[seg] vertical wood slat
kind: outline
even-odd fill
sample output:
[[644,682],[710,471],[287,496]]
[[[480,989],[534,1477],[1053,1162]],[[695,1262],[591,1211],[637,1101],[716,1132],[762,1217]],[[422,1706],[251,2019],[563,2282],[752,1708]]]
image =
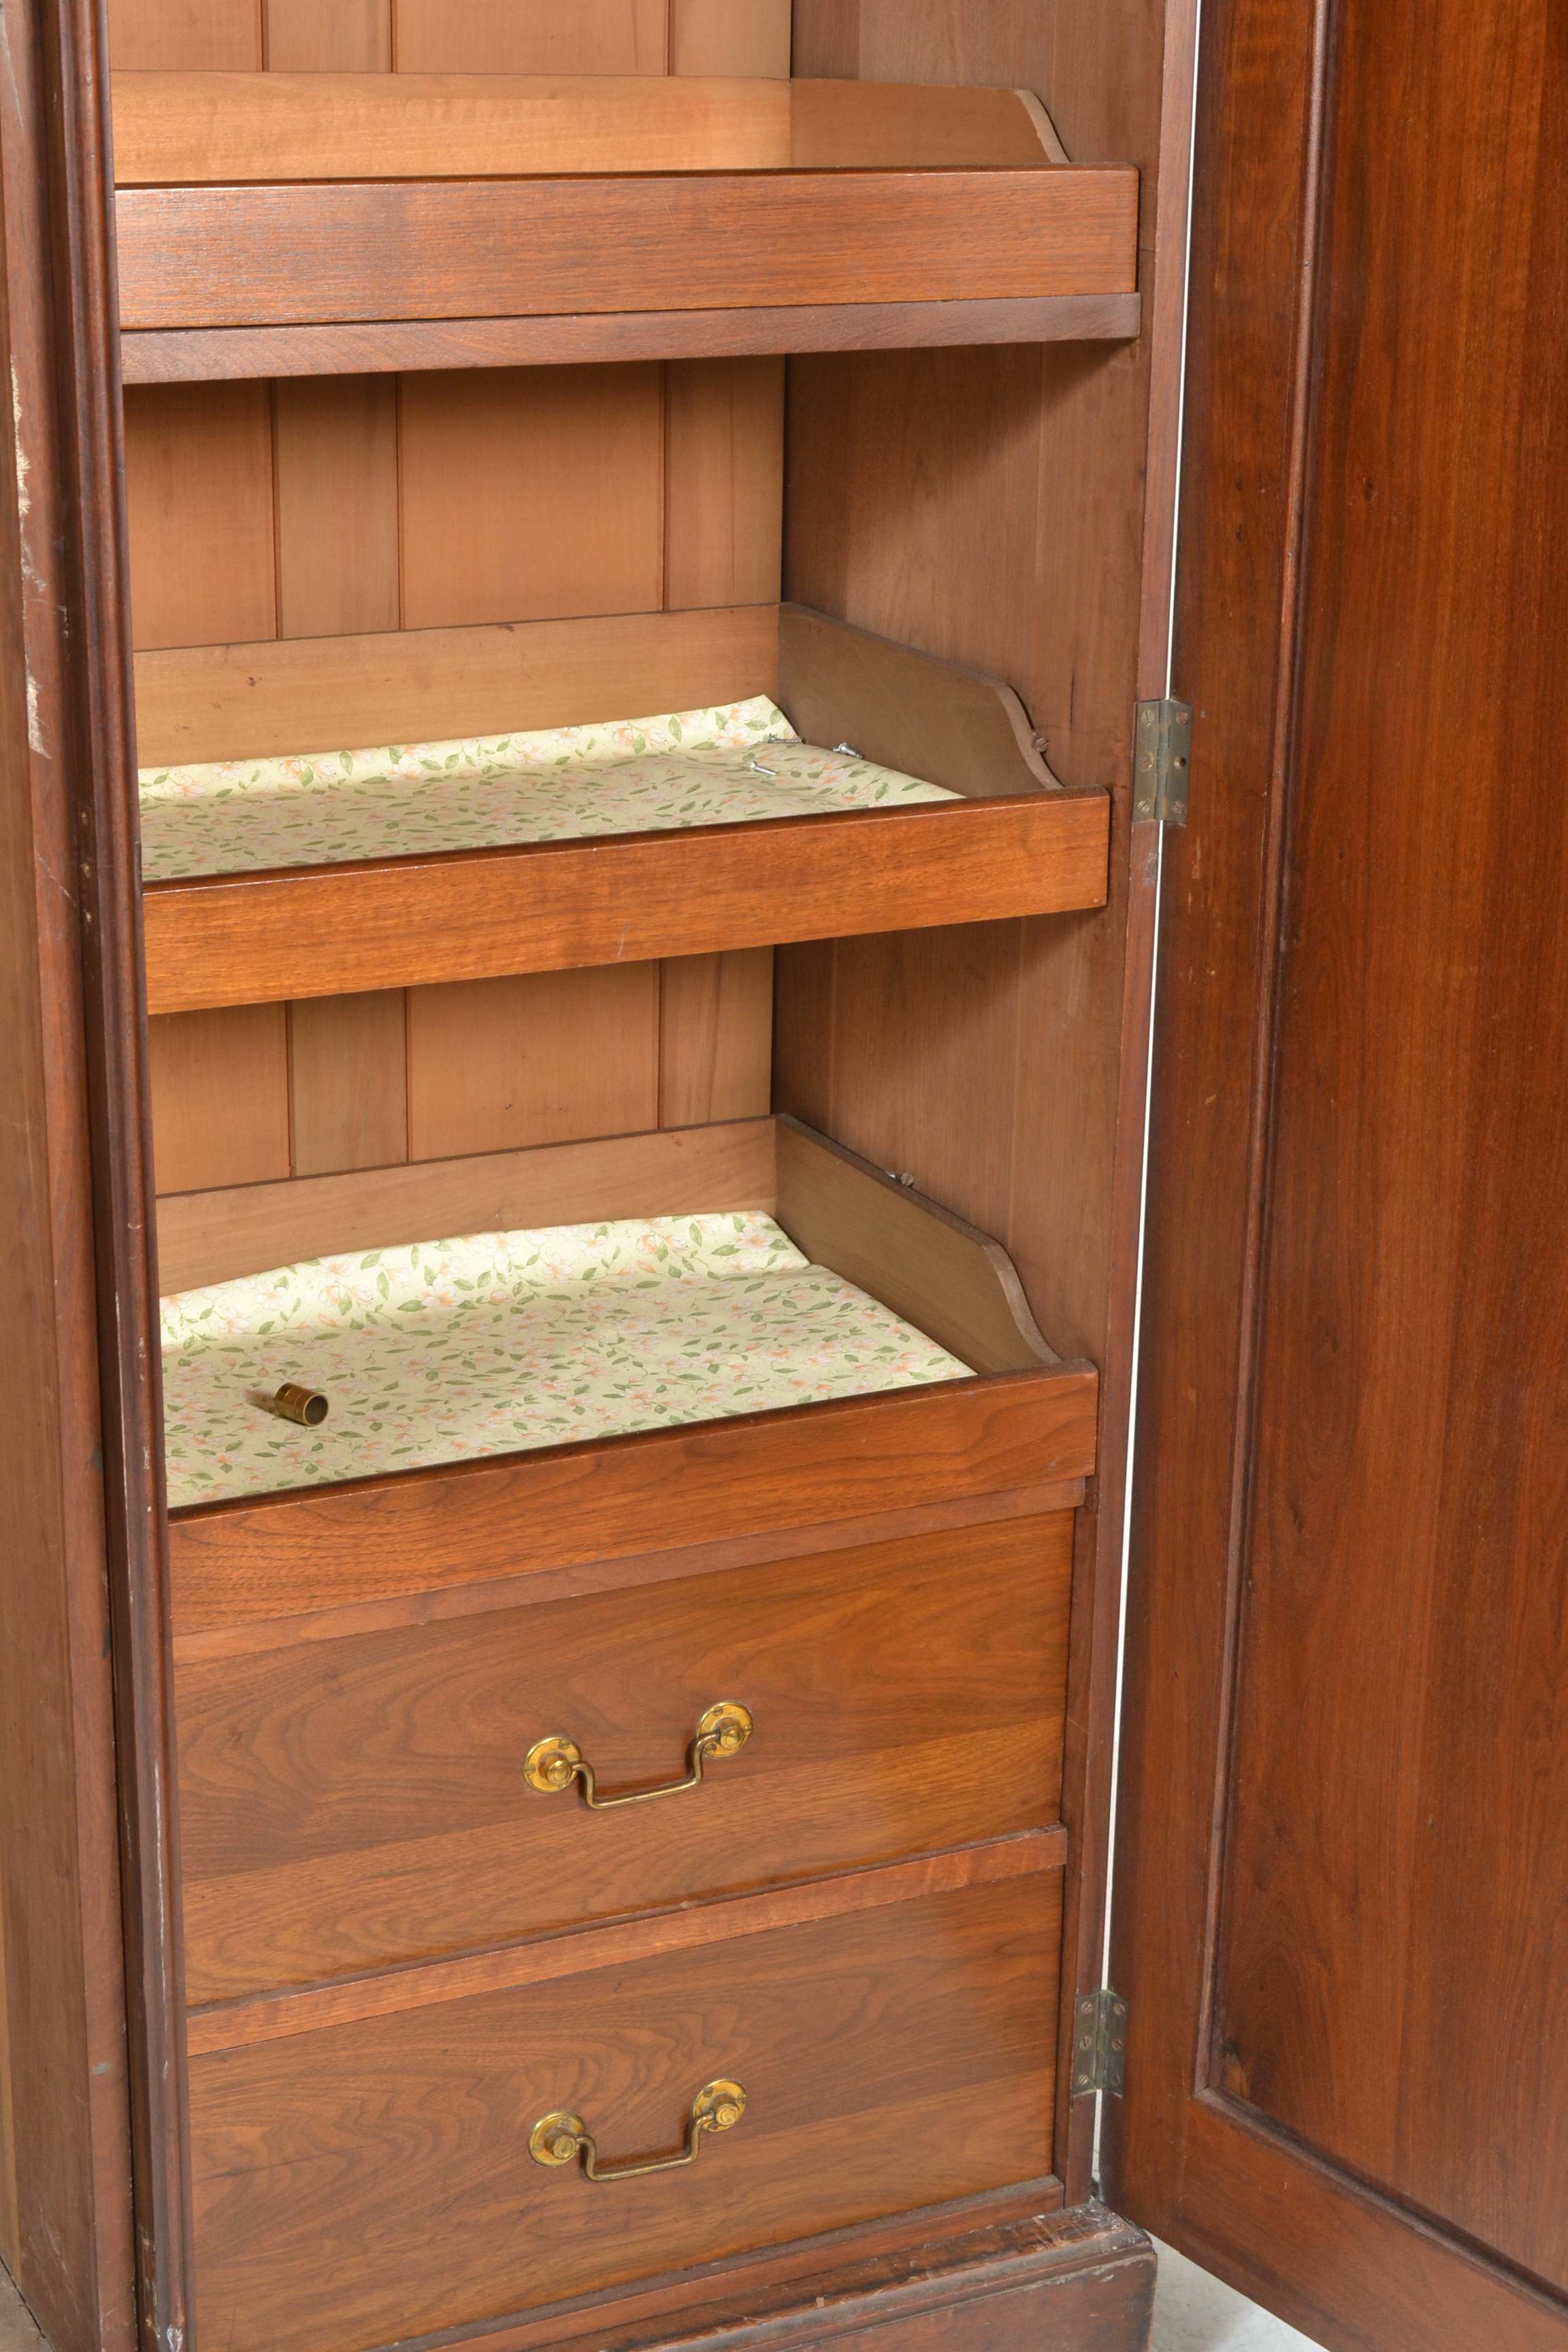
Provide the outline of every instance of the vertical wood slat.
[[764,1115],[771,1107],[772,1021],[773,950],[767,948],[666,961],[660,967],[658,1126],[669,1128]]
[[792,0],[668,0],[668,73],[788,79],[791,68]]
[[266,63],[268,70],[379,72],[392,69],[393,0],[266,0]]
[[647,363],[613,368],[547,368],[409,376],[402,387],[403,621],[409,627],[657,609],[662,600],[662,384],[659,366]]
[[289,1066],[292,1172],[301,1176],[395,1164],[407,1159],[406,991],[388,990],[342,997],[298,1001],[289,1007]]
[[[397,388],[395,378],[285,379],[273,385],[278,634],[282,636],[342,635],[395,629],[399,624]],[[300,745],[300,750],[342,748]]]
[[414,989],[408,992],[408,1157],[415,1160],[651,1129],[658,1124],[658,965],[642,963]]
[[290,1172],[289,1091],[286,1008],[281,1003],[157,1016],[148,1024],[156,1184],[159,1192],[179,1192],[286,1176]]
[[264,63],[261,0],[107,0],[110,60],[114,70],[260,70]]
[[125,449],[132,622],[137,648],[217,642],[247,642],[277,635],[273,456],[270,388],[266,383],[131,388],[125,394]]
[[781,592],[783,518],[784,362],[780,357],[666,363],[664,603],[669,609],[776,601]]
[[643,74],[660,75],[667,70],[667,0],[395,0],[395,66],[401,71]]

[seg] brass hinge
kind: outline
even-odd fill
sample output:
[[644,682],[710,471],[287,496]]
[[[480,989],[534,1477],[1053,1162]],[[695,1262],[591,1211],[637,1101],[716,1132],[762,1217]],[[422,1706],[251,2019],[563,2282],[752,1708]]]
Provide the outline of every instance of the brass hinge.
[[1078,1999],[1076,2005],[1072,2084],[1073,2096],[1101,2091],[1118,2097],[1124,2095],[1128,2004],[1108,1986]]
[[1133,821],[1156,821],[1180,825],[1187,823],[1193,707],[1177,699],[1142,701],[1137,706],[1134,754]]

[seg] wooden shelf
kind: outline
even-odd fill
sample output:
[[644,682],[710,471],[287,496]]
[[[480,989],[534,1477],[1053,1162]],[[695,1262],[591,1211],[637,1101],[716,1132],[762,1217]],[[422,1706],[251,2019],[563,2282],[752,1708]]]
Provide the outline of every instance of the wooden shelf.
[[[514,1230],[554,1223],[758,1208],[774,1215],[807,1257],[852,1281],[971,1366],[980,1377],[384,1475],[349,1485],[187,1507],[175,1515],[174,1622],[176,1634],[521,1576],[774,1529],[795,1507],[801,1520],[965,1505],[983,1494],[1016,1494],[1018,1508],[1070,1506],[1095,1466],[1098,1382],[1092,1365],[1058,1359],[1034,1323],[1012,1262],[998,1243],[792,1118],[773,1118],[164,1198],[158,1208],[159,1284],[164,1293],[301,1259],[393,1244],[427,1231]],[[556,1492],[559,1507],[513,1512],[509,1499],[518,1485]],[[409,1549],[387,1537],[398,1518],[421,1528]],[[869,1415],[883,1442],[868,1450],[860,1434]],[[787,1503],[780,1478],[798,1465],[799,1483]],[[841,1486],[825,1507],[829,1464]]]
[[959,793],[957,802],[155,883],[143,891],[148,1009],[155,1014],[1087,908],[1106,901],[1110,803],[1104,792],[1066,792],[1045,766],[1021,704],[1005,687],[795,607],[763,607],[151,653],[137,658],[139,756],[143,766],[593,722],[626,711],[697,707],[771,693],[808,742],[852,741],[865,756]]
[[939,343],[1127,337],[1137,332],[1138,173],[1129,166],[1070,164],[1040,104],[1026,92],[851,82],[530,77],[144,73],[114,78],[119,277],[126,381]]

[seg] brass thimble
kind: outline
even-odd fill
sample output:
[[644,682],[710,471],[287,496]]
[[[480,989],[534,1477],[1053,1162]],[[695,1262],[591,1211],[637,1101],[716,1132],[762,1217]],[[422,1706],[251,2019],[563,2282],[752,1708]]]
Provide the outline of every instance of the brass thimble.
[[324,1394],[300,1383],[286,1383],[277,1391],[275,1401],[277,1410],[281,1416],[300,1425],[313,1428],[320,1426],[326,1420],[329,1411],[329,1401]]

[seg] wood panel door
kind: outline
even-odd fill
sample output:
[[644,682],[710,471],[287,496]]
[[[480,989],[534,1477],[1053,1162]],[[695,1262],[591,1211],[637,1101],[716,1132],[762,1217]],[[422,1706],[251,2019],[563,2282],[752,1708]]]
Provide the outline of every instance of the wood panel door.
[[1115,1972],[1131,2004],[1128,2104],[1110,2104],[1112,2200],[1331,2347],[1392,2352],[1561,2352],[1568,2338],[1568,811],[1550,775],[1568,624],[1561,552],[1568,529],[1568,6],[1540,0],[1214,0],[1205,11],[1175,690],[1195,702],[1192,824],[1165,841]]

